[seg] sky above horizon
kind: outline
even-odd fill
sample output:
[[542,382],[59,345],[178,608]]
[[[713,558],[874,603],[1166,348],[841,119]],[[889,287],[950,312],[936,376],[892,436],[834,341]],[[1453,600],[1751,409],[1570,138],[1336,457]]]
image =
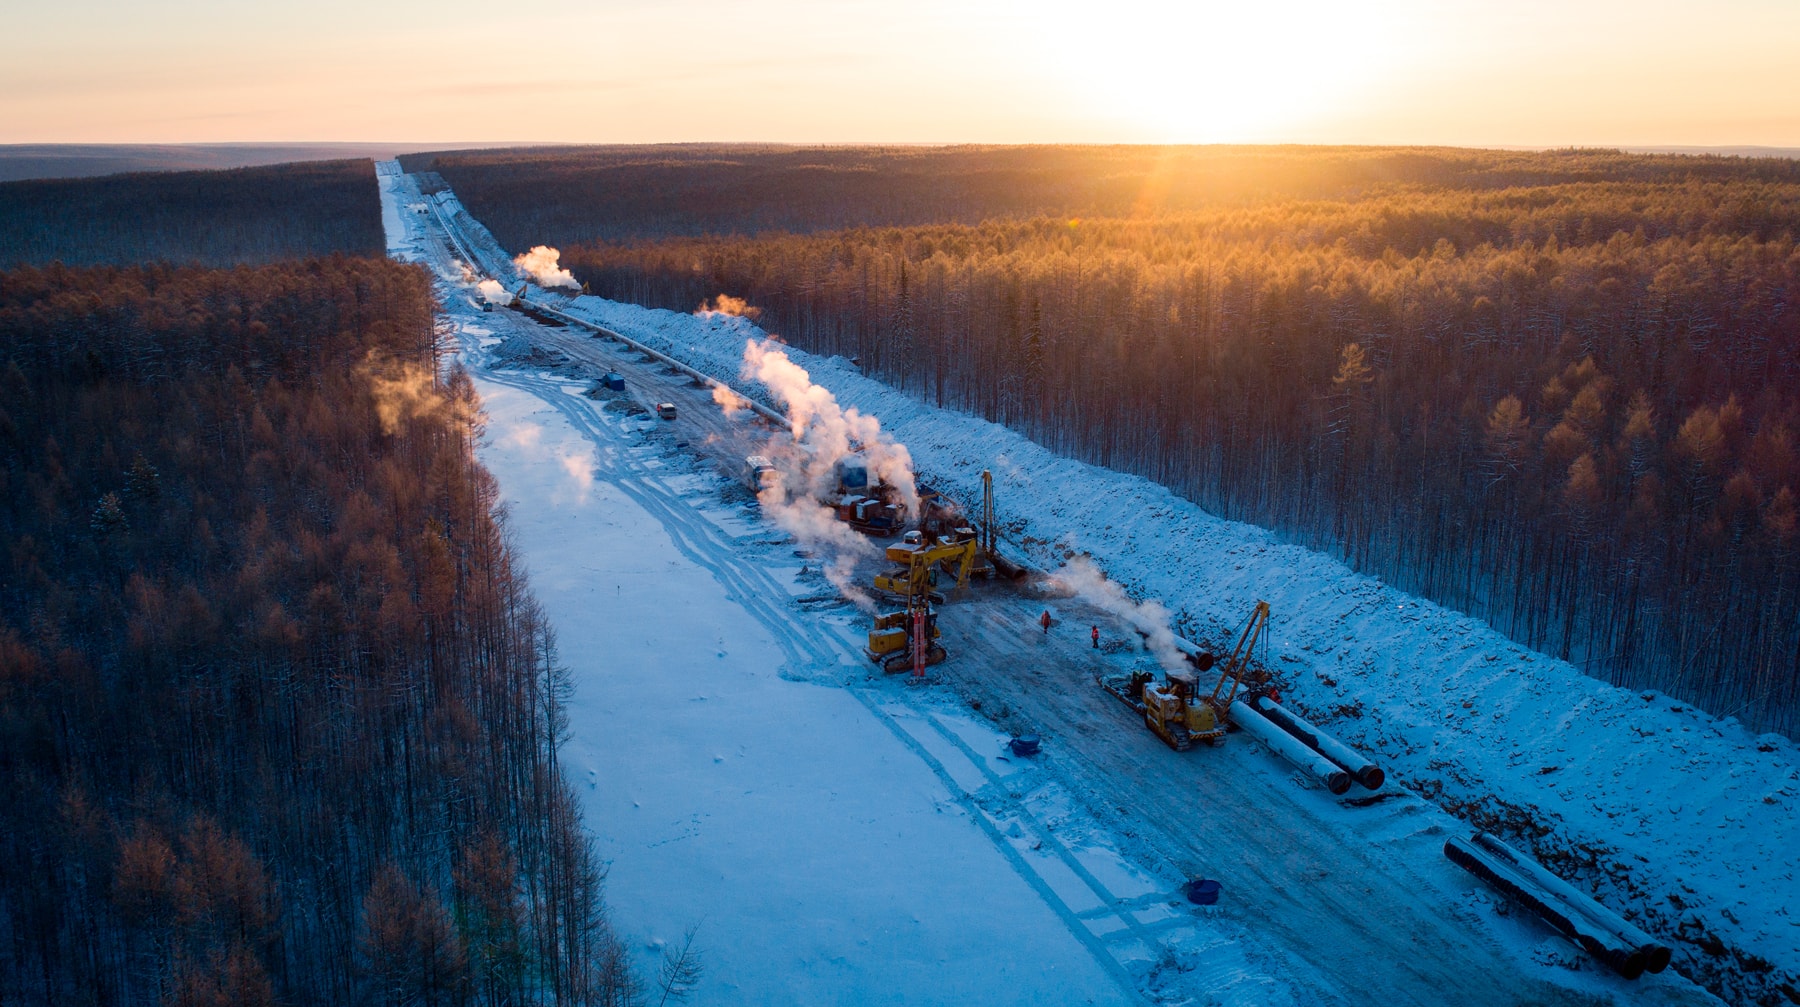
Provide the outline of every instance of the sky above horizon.
[[247,4],[222,0],[67,0],[9,12],[9,55],[0,66],[0,143],[459,140],[605,142],[1271,142],[1549,146],[1748,145],[1800,147],[1800,0],[1510,0],[1502,3],[1414,0],[1217,2],[924,0],[901,4],[846,0],[591,0],[587,4],[501,8],[459,0],[325,0]]

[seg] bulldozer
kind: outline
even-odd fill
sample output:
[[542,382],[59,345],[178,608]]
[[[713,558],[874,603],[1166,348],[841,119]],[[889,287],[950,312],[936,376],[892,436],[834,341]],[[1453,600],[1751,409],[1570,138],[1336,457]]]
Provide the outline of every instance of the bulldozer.
[[1229,724],[1229,709],[1241,691],[1252,691],[1268,686],[1267,672],[1251,669],[1250,661],[1259,642],[1265,642],[1270,606],[1259,600],[1238,633],[1236,646],[1221,668],[1219,677],[1210,694],[1199,694],[1199,675],[1208,672],[1219,662],[1208,652],[1188,656],[1190,668],[1166,671],[1160,683],[1152,671],[1134,670],[1121,679],[1095,674],[1096,684],[1143,716],[1146,727],[1176,751],[1185,751],[1200,742],[1216,747],[1224,742]]

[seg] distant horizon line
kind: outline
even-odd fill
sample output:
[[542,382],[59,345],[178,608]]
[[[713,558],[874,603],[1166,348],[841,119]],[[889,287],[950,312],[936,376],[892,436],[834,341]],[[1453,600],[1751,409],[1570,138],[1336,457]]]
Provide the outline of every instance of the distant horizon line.
[[458,149],[498,149],[518,147],[594,146],[613,147],[696,146],[869,147],[945,147],[968,146],[997,147],[1068,146],[1179,147],[1317,147],[1412,148],[1537,151],[1568,150],[1618,150],[1631,153],[1753,151],[1800,156],[1800,141],[1792,145],[1737,143],[1700,144],[1591,142],[1542,144],[1417,142],[1335,142],[1292,140],[1275,140],[1248,142],[1051,140],[1027,141],[945,140],[663,140],[645,141],[520,139],[516,140],[449,140],[427,141],[370,140],[143,141],[0,141],[0,152],[28,149],[113,149],[150,148],[243,149],[318,148],[406,148],[406,152]]

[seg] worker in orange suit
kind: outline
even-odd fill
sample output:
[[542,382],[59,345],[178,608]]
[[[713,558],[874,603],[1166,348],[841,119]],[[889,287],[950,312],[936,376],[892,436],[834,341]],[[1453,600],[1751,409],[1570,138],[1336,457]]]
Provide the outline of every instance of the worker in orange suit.
[[1040,617],[1039,622],[1046,637],[1052,622],[1052,616],[1046,609]]
[[1091,626],[1091,639],[1093,648],[1098,650],[1099,642],[1099,631],[1097,625]]

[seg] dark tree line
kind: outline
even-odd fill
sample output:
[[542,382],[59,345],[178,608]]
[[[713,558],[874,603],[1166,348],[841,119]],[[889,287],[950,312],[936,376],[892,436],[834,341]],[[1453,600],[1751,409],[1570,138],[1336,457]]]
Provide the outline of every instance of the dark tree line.
[[68,265],[131,264],[150,262],[228,266],[338,253],[379,256],[385,248],[373,163],[367,160],[342,160],[213,171],[138,173],[89,178],[0,182],[0,268],[23,264],[45,265],[57,260]]
[[602,915],[601,877],[555,757],[566,691],[549,628],[534,605],[495,518],[496,487],[471,454],[477,415],[466,375],[435,380],[434,304],[423,272],[382,260],[334,258],[254,268],[23,268],[0,276],[0,531],[7,571],[0,588],[0,1003],[15,1004],[620,1003],[633,993],[623,951]]
[[[1266,193],[1190,210],[1216,181],[1172,178],[1126,216],[1074,218],[1070,215],[797,234],[680,236],[563,247],[563,261],[599,295],[685,311],[721,292],[749,298],[770,329],[808,350],[852,356],[895,385],[1008,424],[1061,451],[1158,480],[1223,515],[1274,527],[1622,685],[1659,688],[1764,729],[1800,730],[1800,560],[1795,495],[1800,483],[1800,167],[1788,162],[1566,153],[1275,150],[1244,154],[1245,164],[1277,163]],[[496,188],[493,206],[462,193],[483,220],[529,222],[523,195]],[[460,157],[439,162],[450,182],[480,194],[490,182]],[[905,164],[929,155],[897,154],[896,199],[913,191]],[[757,209],[726,210],[717,229],[730,232]],[[1046,174],[1076,154],[1048,150]],[[657,185],[646,182],[645,206],[660,206]],[[1370,186],[1378,167],[1394,181]]]
[[408,171],[436,170],[454,187],[460,199],[509,248],[678,236],[802,233],[860,227],[982,223],[996,218],[1071,217],[1145,218],[1280,200],[1349,200],[1397,188],[1475,192],[1585,183],[1671,185],[1728,181],[1800,183],[1800,163],[1792,160],[1625,154],[1607,149],[1539,152],[1397,147],[1080,146],[838,147],[821,148],[739,145],[665,145],[484,150],[406,155],[401,160]]

